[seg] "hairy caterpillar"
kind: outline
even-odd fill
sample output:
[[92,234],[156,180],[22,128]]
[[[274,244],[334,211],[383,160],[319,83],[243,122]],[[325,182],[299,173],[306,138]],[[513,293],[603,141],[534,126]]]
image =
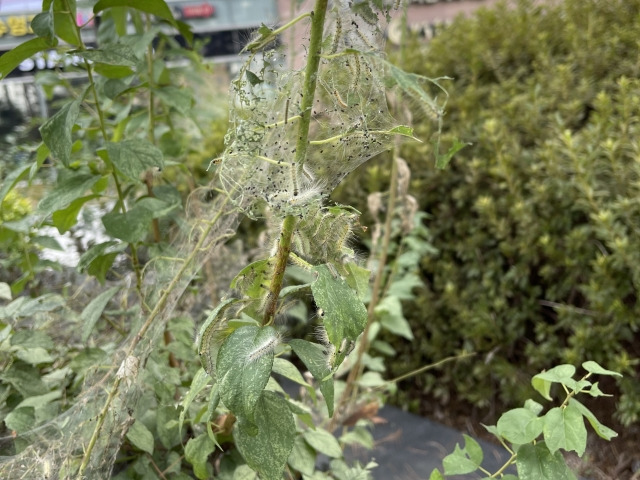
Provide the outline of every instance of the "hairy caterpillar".
[[333,94],[339,104],[344,108],[348,108],[348,104],[344,102],[344,101],[341,97],[337,89],[334,89]]
[[284,120],[284,124],[286,125],[288,121],[288,117],[289,105],[290,100],[291,99],[287,98],[285,106]]
[[360,64],[359,55],[354,55],[355,71],[351,85],[351,89],[355,89],[354,90],[358,87],[359,79],[361,72],[361,68]]
[[332,55],[336,53],[338,48],[339,42],[340,37],[342,33],[342,24],[341,20],[339,16],[336,16],[336,24],[334,36],[330,53]]
[[276,330],[270,329],[273,330],[272,335],[266,338],[252,349],[249,353],[247,357],[248,362],[254,362],[267,355],[274,352],[275,348],[280,344],[282,339],[280,334]]

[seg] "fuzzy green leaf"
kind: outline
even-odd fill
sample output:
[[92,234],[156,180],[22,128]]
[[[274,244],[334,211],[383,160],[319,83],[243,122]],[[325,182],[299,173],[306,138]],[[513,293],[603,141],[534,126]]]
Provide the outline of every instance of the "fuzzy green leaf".
[[56,45],[55,38],[53,43],[44,38],[33,38],[8,51],[0,57],[0,79],[3,79],[16,68],[20,65],[21,62],[31,57],[37,53],[51,48]]
[[594,430],[600,437],[606,440],[610,440],[618,435],[617,433],[608,427],[600,423],[599,421],[591,411],[581,403],[574,398],[571,398],[568,404],[572,405],[576,409],[587,419]]
[[189,439],[185,447],[185,458],[193,467],[194,472],[197,478],[203,480],[207,479],[211,477],[208,466],[209,466],[208,459],[209,455],[214,451],[215,445],[206,432],[194,438]]
[[337,439],[329,432],[321,428],[318,427],[314,430],[306,430],[303,435],[306,442],[317,451],[326,455],[332,458],[341,458],[343,454],[342,449]]
[[237,423],[234,427],[234,436],[238,449],[250,466],[259,473],[261,478],[268,480],[281,480],[287,460],[293,448],[296,435],[295,420],[286,401],[280,395],[267,391],[263,391],[255,407],[255,423],[257,427],[257,435],[253,436],[247,434]]
[[65,166],[69,166],[72,146],[72,131],[79,113],[79,107],[82,100],[82,95],[67,103],[55,114],[44,123],[39,130],[44,143],[50,150],[52,157],[62,162]]
[[92,246],[80,257],[77,268],[81,272],[86,272],[96,277],[102,283],[104,283],[106,274],[118,254],[126,249],[128,244],[112,240]]
[[108,303],[119,290],[121,287],[113,287],[103,292],[93,299],[84,309],[81,314],[80,318],[83,323],[82,326],[82,341],[86,342],[90,334],[105,308]]
[[221,398],[225,405],[237,416],[252,421],[257,403],[270,377],[274,359],[273,350],[278,337],[274,328],[270,326],[261,327],[253,326],[245,326],[237,329],[224,341],[218,353],[216,369]]
[[136,420],[131,427],[127,430],[126,438],[130,441],[132,445],[139,449],[152,455],[154,448],[154,439],[153,435],[143,423]]
[[543,432],[543,421],[535,413],[528,409],[524,408],[517,408],[505,412],[499,419],[497,423],[497,430],[499,435],[509,441],[515,444],[523,444],[531,442],[537,438]]
[[325,399],[329,416],[333,416],[334,404],[334,388],[333,379],[331,376],[331,370],[327,363],[327,355],[322,346],[314,343],[299,339],[293,339],[288,343],[312,375],[319,383],[321,391]]
[[329,341],[337,347],[341,344],[344,338],[355,341],[362,332],[367,322],[367,312],[363,303],[342,277],[331,272],[325,264],[314,268],[317,275],[316,281],[312,283],[311,287],[315,302],[324,312],[323,322],[328,335]]
[[553,455],[549,450],[543,441],[534,445],[530,444],[522,445],[517,452],[516,464],[520,480],[576,480],[575,476],[567,466],[561,453],[557,451]]
[[115,143],[109,142],[106,147],[110,160],[120,172],[133,180],[139,180],[140,174],[149,168],[154,167],[163,168],[164,164],[163,159],[162,152],[156,147],[148,141],[143,139],[132,139],[130,140],[125,140]]
[[570,402],[565,408],[557,407],[552,409],[545,414],[544,419],[544,438],[549,450],[553,453],[560,449],[568,451],[574,450],[579,456],[583,455],[586,448],[587,433],[582,414],[580,410],[575,404]]

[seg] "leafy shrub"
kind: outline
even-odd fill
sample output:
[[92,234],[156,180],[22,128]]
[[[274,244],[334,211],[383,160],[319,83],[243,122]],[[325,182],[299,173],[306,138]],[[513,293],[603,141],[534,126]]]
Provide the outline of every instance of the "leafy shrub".
[[[462,349],[477,351],[484,359],[471,367],[457,364],[427,378],[419,386],[446,400],[452,391],[482,407],[498,399],[508,403],[523,402],[527,392],[521,388],[530,374],[556,363],[578,363],[589,358],[626,375],[618,383],[622,393],[617,412],[625,424],[640,420],[640,386],[637,380],[640,351],[638,346],[640,266],[640,163],[640,90],[637,33],[640,0],[597,1],[569,0],[545,3],[522,1],[513,9],[503,4],[493,9],[481,9],[474,18],[460,18],[411,59],[408,70],[455,77],[446,84],[451,96],[442,141],[455,136],[474,143],[460,152],[450,168],[440,172],[424,166],[429,145],[407,145],[403,154],[414,171],[414,190],[422,208],[431,215],[429,225],[438,254],[422,258],[423,293],[413,309],[406,309],[417,341],[397,357],[398,367],[416,366]],[[415,127],[419,137],[425,138],[432,127],[426,124]]]

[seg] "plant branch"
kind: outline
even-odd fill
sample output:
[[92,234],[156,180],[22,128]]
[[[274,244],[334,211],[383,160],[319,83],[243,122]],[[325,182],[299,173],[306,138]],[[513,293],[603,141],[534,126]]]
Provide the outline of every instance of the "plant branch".
[[[328,0],[316,0],[314,11],[307,15],[312,17],[309,47],[302,96],[300,120],[298,126],[298,137],[296,149],[295,163],[301,168],[306,160],[311,113],[317,82],[317,76],[321,50],[321,45]],[[262,322],[263,325],[270,325],[274,320],[280,292],[282,288],[285,272],[291,248],[291,242],[297,219],[295,216],[289,215],[283,220],[275,260],[275,267],[269,283],[269,289]],[[303,18],[302,15],[285,26],[289,26]]]
[[[129,358],[156,318],[163,310],[168,300],[171,293],[176,287],[201,250],[209,234],[218,221],[222,216],[229,197],[226,197],[220,206],[216,215],[208,224],[201,233],[200,238],[189,255],[184,261],[183,265],[163,291],[155,306],[148,316],[145,322],[131,341],[124,357],[125,361]],[[85,478],[84,473],[90,461],[91,455],[101,431],[112,403],[119,390],[119,388],[124,376],[117,376],[115,379],[104,405],[97,418],[96,425],[85,451],[76,479],[81,480]],[[229,234],[223,234],[221,237],[216,239],[215,242],[219,241],[229,236]]]

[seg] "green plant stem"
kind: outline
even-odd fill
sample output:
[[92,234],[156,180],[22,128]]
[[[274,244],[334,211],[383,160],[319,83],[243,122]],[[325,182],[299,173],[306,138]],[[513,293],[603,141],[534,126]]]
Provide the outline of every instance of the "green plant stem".
[[[108,141],[108,137],[105,126],[104,114],[103,114],[96,88],[91,65],[85,58],[84,62],[90,86],[95,103],[102,136],[105,145]],[[136,292],[142,301],[142,279],[139,261],[136,248],[134,244],[130,243],[132,261],[132,265],[136,278]],[[63,0],[64,6],[75,28],[75,33],[78,39],[80,50],[86,50],[86,46],[81,37],[80,27],[78,26],[69,4],[69,0]],[[115,184],[122,213],[126,214],[126,208],[125,201],[119,181],[115,170],[112,165],[112,175]]]
[[489,477],[490,478],[498,478],[498,476],[502,474],[508,467],[514,463],[517,457],[517,453],[513,453],[511,457],[505,463],[501,468]]
[[[391,168],[391,174],[388,203],[384,227],[384,233],[377,270],[367,311],[368,317],[367,323],[362,334],[356,355],[356,359],[346,379],[346,385],[338,403],[336,411],[340,411],[346,404],[354,399],[358,392],[357,381],[362,374],[364,368],[363,361],[364,354],[368,351],[369,345],[369,333],[375,318],[374,310],[379,301],[385,275],[385,269],[388,257],[388,251],[391,239],[391,225],[395,210],[397,198],[398,169],[396,159],[396,150],[395,148]],[[335,425],[335,416],[331,423],[331,430]]]
[[[227,196],[220,206],[216,215],[201,233],[200,237],[190,254],[184,261],[183,265],[163,291],[155,306],[148,316],[146,321],[140,328],[135,336],[131,341],[124,357],[126,361],[129,358],[156,318],[163,310],[171,293],[176,287],[201,250],[210,232],[224,213],[224,208],[229,199]],[[75,480],[82,480],[85,478],[84,473],[90,461],[91,455],[101,431],[112,403],[119,390],[119,388],[124,376],[117,376],[114,381],[108,396],[103,407],[98,416],[95,427],[89,442],[85,450],[81,464]],[[219,238],[214,241],[219,241],[231,235],[229,234],[224,234]]]
[[[317,81],[317,75],[320,58],[322,38],[328,0],[316,0],[313,12],[300,17],[284,26],[289,27],[305,16],[310,15],[312,19],[310,36],[309,49],[305,71],[305,78],[302,93],[300,120],[298,126],[298,139],[296,145],[295,163],[301,168],[306,159],[311,114]],[[291,243],[297,219],[295,216],[290,215],[285,218],[282,224],[275,261],[275,266],[269,284],[269,290],[264,308],[262,325],[270,325],[274,320],[277,309],[279,295],[282,288],[285,273],[291,247]]]
[[[245,48],[251,47],[248,49],[251,51],[256,51],[261,49],[276,38],[279,34],[286,30],[290,28],[303,19],[314,14],[314,12],[307,12],[295,18],[288,22],[284,25],[270,32],[268,36],[259,43],[254,45],[253,42]],[[324,18],[323,23],[324,25]]]

